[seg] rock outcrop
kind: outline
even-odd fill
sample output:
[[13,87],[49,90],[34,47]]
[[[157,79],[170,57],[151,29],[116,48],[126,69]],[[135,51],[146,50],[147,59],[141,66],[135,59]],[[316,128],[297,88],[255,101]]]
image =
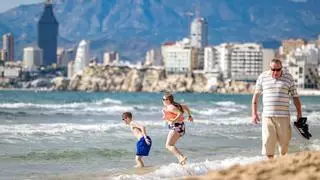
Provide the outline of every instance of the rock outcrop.
[[85,69],[82,74],[75,75],[69,80],[62,78],[56,78],[52,81],[54,84],[53,89],[61,91],[65,90],[76,91],[116,91],[137,92],[141,91],[146,92],[162,92],[166,91],[175,92],[208,92],[231,93],[248,93],[252,91],[252,85],[248,83],[236,82],[231,81],[227,83],[220,82],[216,84],[207,84],[207,78],[201,73],[179,74],[167,74],[164,69],[156,68],[140,68],[140,69],[123,66],[93,66]]

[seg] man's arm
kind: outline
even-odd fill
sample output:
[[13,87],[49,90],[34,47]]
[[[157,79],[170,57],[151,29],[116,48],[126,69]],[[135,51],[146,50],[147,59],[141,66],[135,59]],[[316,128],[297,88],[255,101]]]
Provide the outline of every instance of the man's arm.
[[297,114],[297,120],[301,117],[302,117],[301,103],[299,97],[293,97],[294,104],[296,108]]
[[261,95],[258,93],[254,93],[252,100],[252,122],[256,124],[260,121],[257,110],[258,108],[259,96]]

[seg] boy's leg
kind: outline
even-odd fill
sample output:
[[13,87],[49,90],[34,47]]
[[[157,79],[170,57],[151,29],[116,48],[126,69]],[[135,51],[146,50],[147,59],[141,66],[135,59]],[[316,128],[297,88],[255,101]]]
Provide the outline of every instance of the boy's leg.
[[135,161],[136,159],[136,166],[134,167],[139,168],[145,167],[144,166],[144,162],[143,164],[142,156],[136,156]]

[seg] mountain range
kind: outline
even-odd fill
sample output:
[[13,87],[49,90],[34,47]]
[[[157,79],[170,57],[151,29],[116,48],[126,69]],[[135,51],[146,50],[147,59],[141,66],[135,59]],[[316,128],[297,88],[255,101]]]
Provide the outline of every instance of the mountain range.
[[[65,48],[76,47],[78,42],[83,39],[90,40],[90,47],[93,55],[100,57],[104,51],[113,50],[120,52],[121,58],[133,61],[142,60],[147,50],[151,48],[159,48],[161,44],[167,41],[176,41],[188,36],[191,22],[195,16],[201,16],[206,18],[208,22],[209,44],[215,45],[224,42],[254,42],[263,43],[265,47],[276,47],[282,39],[295,38],[315,39],[320,31],[320,0],[314,0],[201,0],[54,0],[54,11],[57,19],[60,24],[58,45]],[[15,37],[17,59],[21,58],[23,47],[36,43],[37,22],[44,8],[44,3],[22,5],[0,14],[0,34],[12,32]]]

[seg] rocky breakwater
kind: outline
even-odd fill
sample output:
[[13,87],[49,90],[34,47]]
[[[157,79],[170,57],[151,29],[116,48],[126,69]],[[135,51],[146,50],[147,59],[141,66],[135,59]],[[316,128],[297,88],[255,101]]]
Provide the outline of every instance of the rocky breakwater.
[[161,92],[165,91],[176,92],[217,92],[228,93],[232,92],[237,93],[250,91],[250,87],[247,85],[237,85],[237,87],[231,87],[232,83],[220,83],[213,85],[215,88],[207,84],[207,79],[204,74],[199,73],[181,74],[166,74],[164,69],[148,68],[132,68],[124,66],[93,66],[85,69],[83,74],[74,75],[70,80],[64,78],[58,77],[53,80],[53,90],[60,90],[83,91],[116,91],[137,92],[141,91],[148,92]]

